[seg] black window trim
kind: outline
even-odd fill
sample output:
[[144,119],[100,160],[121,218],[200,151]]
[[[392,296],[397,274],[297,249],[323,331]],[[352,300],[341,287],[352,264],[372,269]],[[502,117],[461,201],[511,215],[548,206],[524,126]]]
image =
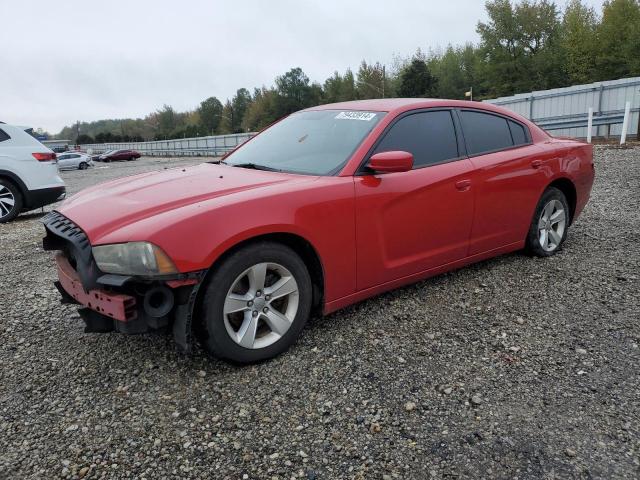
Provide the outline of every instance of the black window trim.
[[[476,113],[482,113],[502,118],[507,121],[507,125],[513,145],[497,149],[482,152],[470,155],[467,155],[467,158],[473,158],[498,152],[507,151],[532,145],[533,143],[530,131],[528,126],[512,117],[504,114],[483,109],[462,107],[463,108],[455,108],[456,116],[458,118],[460,125],[460,132],[465,144],[465,149],[468,153],[466,146],[466,139],[464,135],[464,129],[462,126],[462,121],[460,117],[461,112],[466,111],[470,111]],[[511,121],[523,127],[527,141],[526,143],[516,145],[508,122]]]
[[365,166],[378,146],[397,122],[408,116],[420,113],[425,113],[443,111],[447,111],[450,113],[454,127],[454,132],[458,149],[458,157],[449,159],[412,168],[413,171],[453,162],[468,158],[466,148],[466,144],[462,135],[462,128],[455,107],[443,107],[429,107],[410,110],[403,113],[395,117],[389,125],[387,125],[376,141],[364,156],[362,161],[353,176],[367,176],[377,174]]
[[[11,140],[12,137],[3,129],[0,129],[0,142]],[[2,122],[0,122],[0,123],[4,123]]]

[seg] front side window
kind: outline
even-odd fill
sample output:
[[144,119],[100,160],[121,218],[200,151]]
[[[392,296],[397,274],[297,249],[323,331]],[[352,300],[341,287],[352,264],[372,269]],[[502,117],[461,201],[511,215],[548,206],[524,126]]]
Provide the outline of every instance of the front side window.
[[331,175],[339,172],[356,149],[385,114],[384,112],[325,110],[317,110],[294,113],[266,130],[254,138],[242,145],[228,156],[223,163],[242,167],[315,175]]
[[495,115],[475,111],[463,110],[460,113],[464,135],[469,155],[477,155],[502,149],[511,147],[514,145],[508,123],[505,118]]
[[414,169],[451,160],[459,157],[458,144],[452,116],[450,111],[433,111],[431,112],[421,112],[408,115],[397,121],[386,134],[373,153],[398,150],[410,152],[414,157]]

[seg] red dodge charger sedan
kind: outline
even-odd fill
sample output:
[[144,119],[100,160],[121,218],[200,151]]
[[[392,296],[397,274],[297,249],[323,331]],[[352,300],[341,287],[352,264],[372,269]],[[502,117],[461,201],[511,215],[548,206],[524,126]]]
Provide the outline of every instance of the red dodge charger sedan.
[[285,351],[296,339],[313,310],[326,314],[384,291],[497,255],[521,249],[543,258],[559,251],[569,228],[587,203],[594,178],[592,146],[578,141],[551,137],[530,121],[504,109],[484,103],[421,99],[389,99],[350,102],[314,107],[286,117],[236,149],[219,164],[210,163],[123,178],[81,191],[43,219],[46,230],[44,249],[55,250],[59,280],[55,283],[65,302],[78,303],[88,332],[124,332],[171,331],[181,350],[190,351],[195,339],[214,356],[242,363],[260,361]]

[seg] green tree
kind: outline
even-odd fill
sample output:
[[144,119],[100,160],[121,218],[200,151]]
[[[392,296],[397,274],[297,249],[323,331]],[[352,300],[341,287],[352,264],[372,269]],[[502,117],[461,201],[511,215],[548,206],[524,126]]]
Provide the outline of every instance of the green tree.
[[378,62],[374,64],[368,64],[363,59],[357,74],[356,86],[357,96],[360,99],[368,99],[386,97],[391,97],[392,93],[390,87],[390,83],[386,75],[386,71],[384,66]]
[[556,5],[548,0],[524,0],[514,6],[509,0],[493,0],[485,3],[489,19],[487,23],[479,22],[477,30],[481,38],[481,52],[485,59],[485,81],[493,95],[510,95],[517,92],[556,87],[566,83],[566,76],[560,39],[561,26]]
[[333,76],[325,80],[323,91],[323,99],[324,103],[332,103],[353,100],[357,98],[357,95],[354,76],[350,69],[347,70],[343,76],[338,71],[334,72]]
[[408,66],[401,70],[398,91],[398,95],[402,97],[431,97],[435,96],[436,80],[429,70],[425,61],[415,57]]
[[255,88],[253,96],[253,101],[249,106],[243,118],[242,127],[245,131],[257,131],[262,129],[272,123],[279,118],[276,110],[276,106],[278,94],[273,88],[269,89],[262,87],[261,89]]
[[566,69],[569,83],[576,84],[594,82],[596,75],[596,56],[597,46],[596,33],[598,22],[594,10],[584,5],[581,0],[570,0],[564,12],[562,24],[562,47],[566,56]]
[[283,75],[276,78],[275,82],[278,95],[276,103],[276,109],[280,117],[304,108],[311,106],[315,103],[315,96],[318,92],[312,86],[309,79],[304,73],[301,68],[297,67],[292,69]]
[[94,138],[89,135],[84,134],[80,134],[76,140],[77,145],[78,144],[90,144],[94,143]]
[[598,43],[600,47],[597,59],[597,64],[599,75],[598,80],[614,79],[631,76],[640,75],[640,2],[636,0],[611,0],[604,3],[603,8],[602,20],[597,30]]
[[211,97],[201,102],[201,103],[197,110],[199,117],[200,126],[205,135],[211,135],[216,132],[220,123],[223,106],[221,102],[215,97]]
[[178,115],[175,111],[171,106],[165,104],[162,109],[161,109],[156,112],[158,125],[157,138],[170,138],[172,133],[178,126]]
[[233,118],[232,127],[232,133],[239,133],[243,131],[242,126],[242,122],[247,109],[252,101],[250,92],[244,88],[238,89],[231,102],[232,118]]
[[221,115],[221,120],[218,129],[217,133],[222,134],[229,134],[233,133],[234,118],[234,114],[233,107],[231,101],[227,100],[223,108]]

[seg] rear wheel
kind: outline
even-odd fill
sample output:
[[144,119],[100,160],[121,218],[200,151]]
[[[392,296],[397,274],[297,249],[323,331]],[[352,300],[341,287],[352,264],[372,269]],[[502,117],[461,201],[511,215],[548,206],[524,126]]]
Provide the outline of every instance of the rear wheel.
[[23,206],[23,202],[22,195],[18,188],[10,181],[0,178],[0,223],[8,222],[14,219],[20,212]]
[[285,351],[294,343],[308,318],[311,306],[312,292],[310,276],[304,263],[292,249],[278,243],[262,242],[245,247],[228,257],[214,272],[207,284],[201,308],[202,315],[200,340],[206,350],[212,355],[239,363],[251,363],[271,358]]
[[538,203],[528,234],[526,242],[526,248],[527,252],[533,255],[541,257],[547,257],[556,253],[560,248],[566,238],[570,221],[570,212],[565,195],[558,189],[554,187],[550,187],[543,194]]

